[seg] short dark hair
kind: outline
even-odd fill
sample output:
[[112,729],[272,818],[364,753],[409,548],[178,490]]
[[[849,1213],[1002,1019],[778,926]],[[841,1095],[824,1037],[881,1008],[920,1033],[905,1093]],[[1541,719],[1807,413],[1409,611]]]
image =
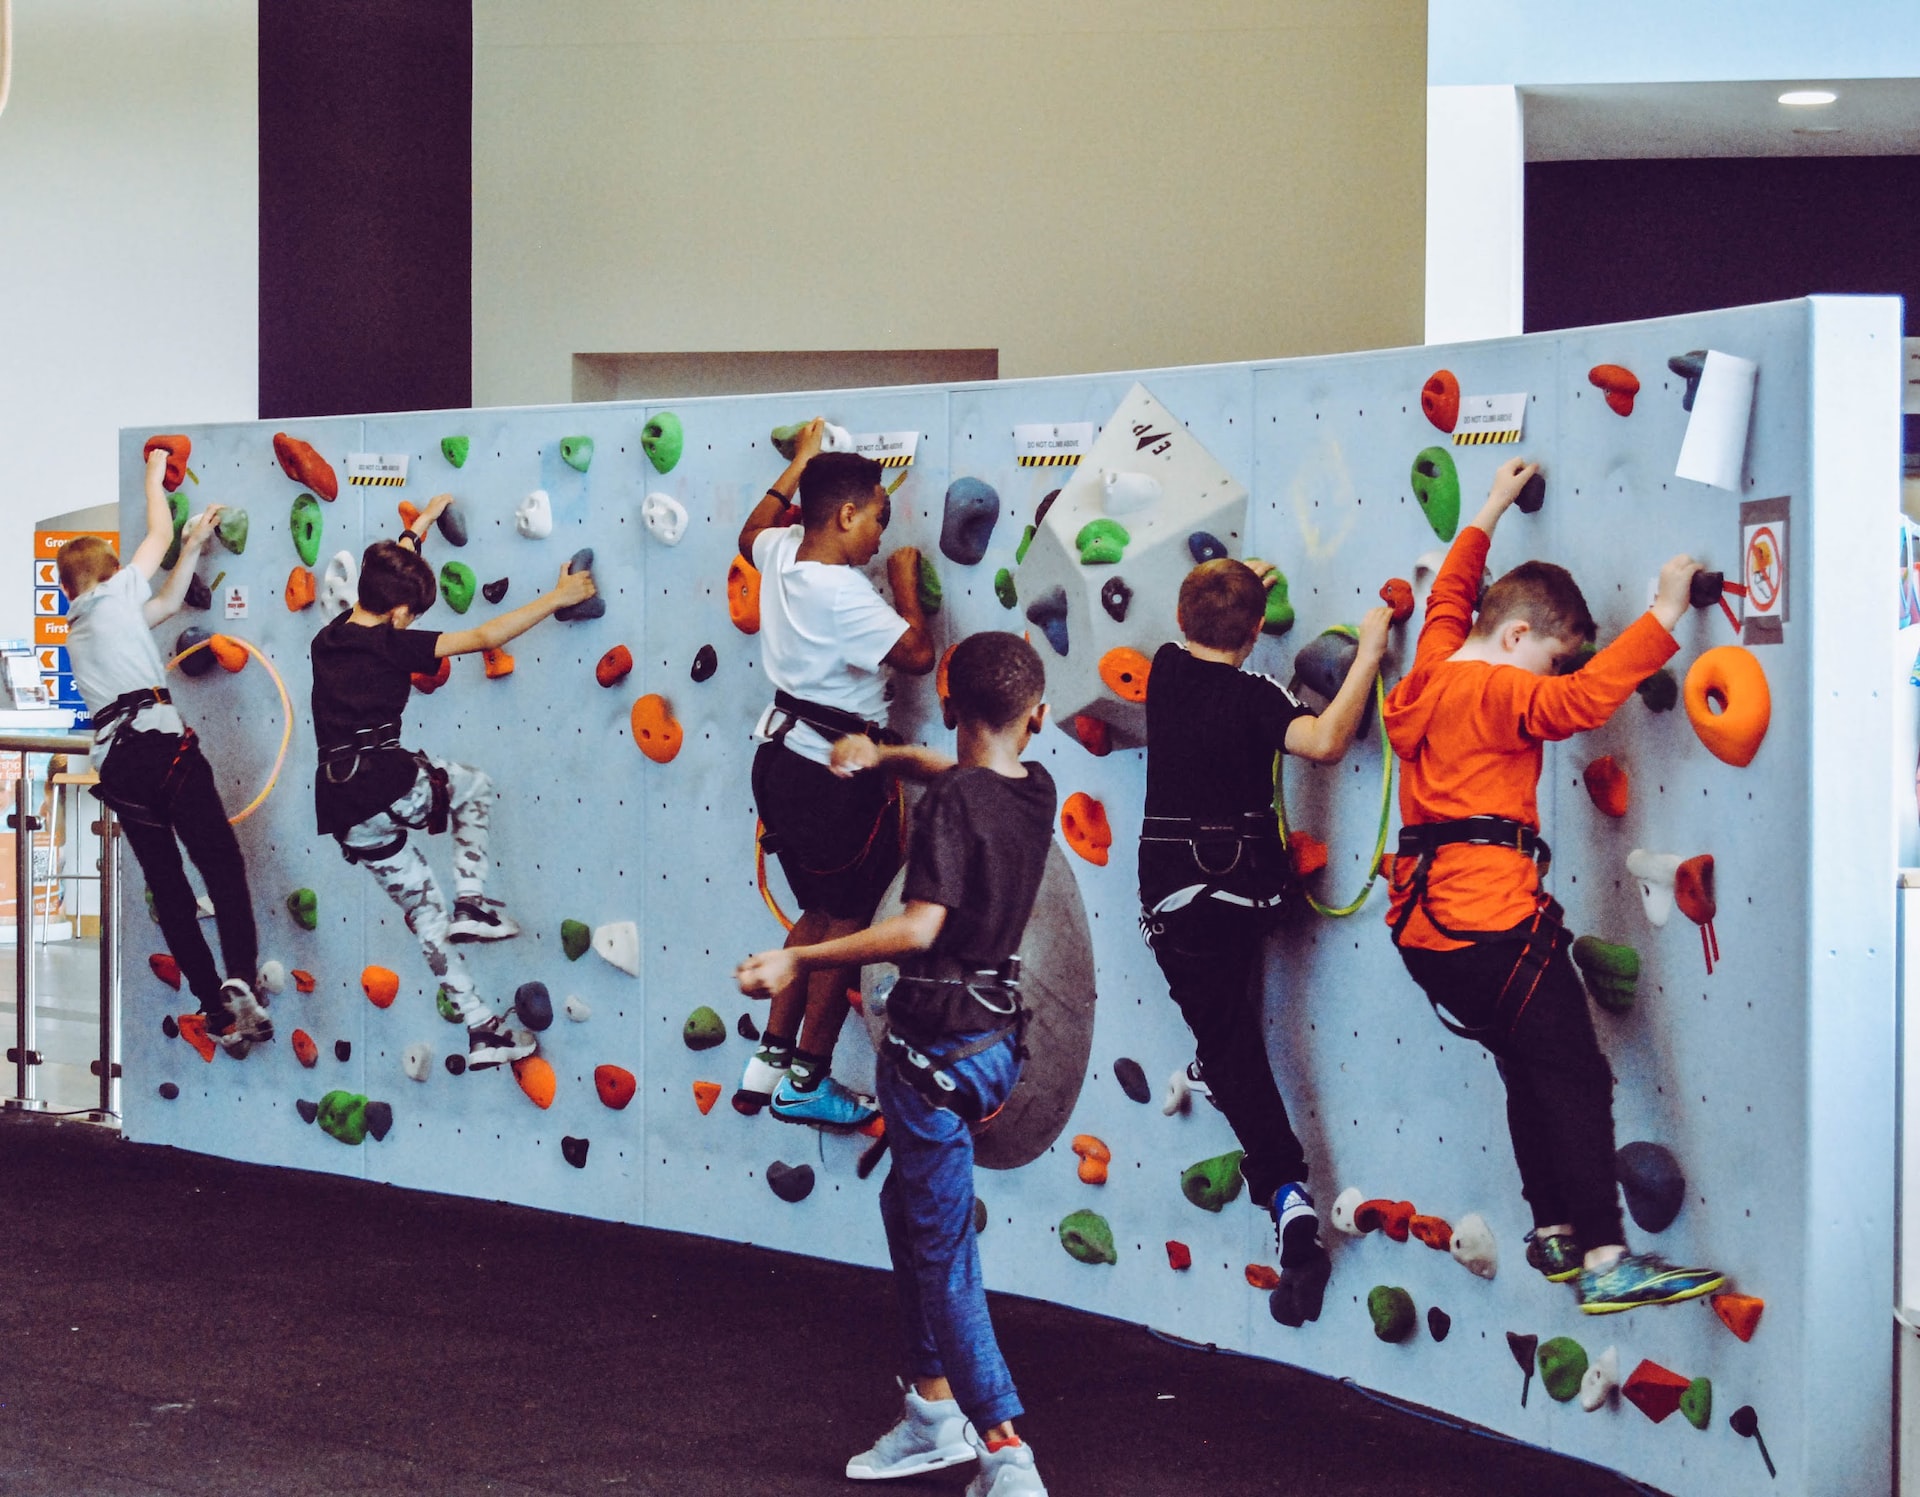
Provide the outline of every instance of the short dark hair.
[[950,707],[957,721],[978,723],[995,730],[1006,727],[1032,711],[1043,697],[1045,686],[1044,664],[1035,649],[1021,636],[997,630],[970,635],[953,649],[947,668]]
[[1231,651],[1240,649],[1265,618],[1265,587],[1260,577],[1241,561],[1224,558],[1199,564],[1183,579],[1178,600],[1179,625],[1187,639],[1206,648]]
[[1524,620],[1535,635],[1568,641],[1594,641],[1597,630],[1586,601],[1570,573],[1560,565],[1531,560],[1509,571],[1485,590],[1471,633],[1479,638],[1489,636],[1506,622]]
[[390,540],[379,540],[368,546],[363,554],[358,585],[358,604],[368,612],[384,614],[402,606],[409,607],[416,618],[430,609],[437,595],[437,587],[432,567],[413,550]]
[[864,505],[872,501],[875,488],[882,483],[884,470],[877,461],[857,453],[834,452],[817,454],[800,473],[799,498],[804,526],[810,531],[828,525],[844,503]]

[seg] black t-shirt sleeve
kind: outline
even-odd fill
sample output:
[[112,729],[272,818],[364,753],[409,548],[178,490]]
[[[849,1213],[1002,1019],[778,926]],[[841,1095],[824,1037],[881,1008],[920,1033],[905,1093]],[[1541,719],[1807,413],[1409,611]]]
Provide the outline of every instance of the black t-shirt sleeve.
[[436,651],[439,631],[408,629],[388,629],[385,643],[388,658],[395,666],[409,673],[434,674],[438,665]]
[[1242,689],[1247,699],[1249,710],[1261,738],[1277,750],[1283,749],[1286,733],[1293,721],[1309,714],[1305,706],[1277,681],[1267,675],[1255,673],[1241,673]]
[[914,826],[903,899],[939,904],[951,911],[961,908],[966,901],[970,831],[956,781],[943,777],[931,785],[914,814]]

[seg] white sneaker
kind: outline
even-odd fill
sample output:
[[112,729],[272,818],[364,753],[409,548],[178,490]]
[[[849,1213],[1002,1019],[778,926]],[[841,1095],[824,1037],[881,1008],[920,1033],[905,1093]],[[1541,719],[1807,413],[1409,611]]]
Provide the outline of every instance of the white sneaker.
[[974,1461],[978,1452],[970,1441],[973,1431],[954,1400],[928,1401],[903,1382],[905,1405],[902,1417],[867,1450],[849,1459],[844,1474],[851,1480],[882,1480],[913,1476]]
[[1046,1489],[1039,1475],[1031,1448],[1023,1443],[1006,1444],[996,1451],[988,1452],[977,1434],[968,1426],[969,1439],[976,1441],[979,1469],[965,1490],[965,1497],[1046,1497]]
[[732,1107],[743,1116],[755,1116],[767,1106],[776,1087],[789,1074],[786,1066],[773,1064],[766,1058],[769,1052],[763,1048],[755,1053],[748,1061],[738,1088],[732,1098]]
[[457,899],[449,926],[448,940],[455,943],[465,943],[511,939],[521,934],[521,927],[506,913],[504,905],[500,901],[482,896],[468,896]]
[[220,991],[220,1013],[209,1013],[208,1033],[235,1059],[244,1058],[256,1043],[273,1039],[273,1026],[265,1011],[265,1006],[245,980],[230,977],[223,982]]

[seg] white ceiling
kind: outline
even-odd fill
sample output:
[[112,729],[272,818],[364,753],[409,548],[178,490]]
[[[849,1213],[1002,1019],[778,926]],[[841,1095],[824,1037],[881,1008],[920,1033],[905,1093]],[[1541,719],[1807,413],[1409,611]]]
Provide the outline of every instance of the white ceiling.
[[[1816,79],[1739,82],[1541,86],[1523,87],[1526,158],[1530,161],[1722,157],[1920,155],[1920,78],[1823,81]],[[1831,106],[1797,107],[1777,103],[1782,91],[1824,87],[1840,96]]]

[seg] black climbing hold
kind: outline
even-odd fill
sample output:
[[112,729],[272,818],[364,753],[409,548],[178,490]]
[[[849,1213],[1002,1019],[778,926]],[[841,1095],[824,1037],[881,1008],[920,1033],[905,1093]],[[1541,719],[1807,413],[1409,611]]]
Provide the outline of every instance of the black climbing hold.
[[741,1038],[750,1041],[758,1041],[761,1033],[749,1014],[743,1012],[739,1017],[736,1024],[736,1031]]
[[342,1038],[334,1043],[334,1052],[337,1060],[341,1062],[349,1061],[351,1054],[351,1042]]
[[393,1113],[391,1104],[383,1101],[369,1101],[366,1106],[364,1116],[367,1132],[377,1141],[382,1141],[391,1130],[393,1123]]
[[304,1099],[298,1099],[295,1103],[296,1110],[304,1123],[314,1124],[318,1114],[318,1103]]
[[1673,1154],[1661,1144],[1636,1140],[1620,1148],[1616,1156],[1616,1172],[1627,1207],[1637,1225],[1650,1234],[1661,1232],[1672,1223],[1683,1205],[1686,1186],[1683,1173]]
[[179,1092],[178,1086],[170,1081],[161,1083],[158,1089],[158,1093],[163,1099],[171,1101],[177,1099]]
[[536,980],[522,984],[516,990],[514,1006],[521,1020],[528,1029],[537,1032],[545,1031],[553,1023],[553,1007],[549,991],[544,983]]
[[1100,597],[1103,608],[1115,622],[1125,622],[1132,595],[1132,589],[1118,575],[1109,579],[1102,587]]
[[1679,700],[1679,684],[1671,669],[1663,667],[1641,682],[1636,690],[1649,710],[1656,712],[1665,712],[1673,709]]
[[985,554],[1000,513],[1001,503],[998,493],[991,485],[978,478],[964,477],[952,481],[947,491],[939,547],[943,555],[962,565],[976,565]]
[[577,1169],[583,1169],[587,1159],[591,1140],[581,1137],[563,1136],[561,1140],[561,1152],[567,1163]]
[[1700,570],[1694,573],[1690,581],[1690,603],[1693,608],[1700,609],[1714,606],[1720,602],[1724,589],[1724,573],[1717,571]]
[[1543,473],[1535,472],[1526,482],[1515,501],[1515,507],[1525,514],[1537,513],[1544,504],[1545,482]]
[[717,669],[717,654],[711,644],[703,644],[696,653],[690,670],[691,679],[696,682],[704,682],[713,676]]
[[[558,609],[553,616],[562,622],[594,619],[604,616],[606,609],[605,598],[597,593],[583,602]],[[576,551],[569,562],[569,572],[590,572],[593,565],[594,553],[592,548],[588,547]]]
[[1528,1393],[1535,1369],[1538,1340],[1537,1335],[1529,1333],[1524,1334],[1507,1331],[1506,1338],[1511,1354],[1524,1373],[1521,1406],[1526,1407]]
[[791,1204],[803,1200],[811,1193],[815,1183],[815,1175],[810,1165],[802,1164],[796,1168],[776,1160],[766,1168],[766,1177],[768,1185],[779,1198]]
[[1451,1328],[1451,1317],[1437,1306],[1430,1306],[1427,1315],[1427,1323],[1431,1338],[1436,1342],[1443,1342],[1447,1337]]
[[172,1015],[167,1015],[162,1019],[161,1029],[164,1036],[169,1039],[178,1038],[179,1034],[178,1024]]
[[482,585],[481,592],[487,602],[496,604],[503,600],[507,593],[510,579],[503,577]]
[[466,1057],[456,1052],[445,1057],[444,1065],[449,1074],[459,1076],[463,1074],[467,1066]]
[[[217,663],[211,648],[197,650],[179,663],[180,670],[189,677],[201,677],[214,669]],[[198,626],[193,626],[184,630],[175,640],[174,653],[178,655],[212,638],[211,632]]]
[[1050,509],[1059,496],[1061,490],[1056,488],[1045,495],[1036,508],[1033,525],[1036,530],[1044,521]]
[[983,1200],[976,1196],[974,1203],[972,1216],[974,1229],[977,1235],[984,1232],[988,1224],[988,1213],[987,1208]]
[[1145,1104],[1151,1100],[1151,1090],[1143,1069],[1139,1063],[1128,1057],[1116,1059],[1113,1068],[1114,1077],[1127,1097],[1135,1103]]
[[189,580],[184,601],[187,607],[203,610],[211,608],[213,599],[209,585],[195,573]]
[[1026,618],[1041,629],[1049,643],[1058,655],[1065,656],[1068,652],[1068,600],[1064,587],[1057,585],[1026,609]]
[[1227,558],[1228,554],[1226,546],[1216,537],[1206,531],[1197,531],[1188,537],[1189,551],[1195,563],[1199,564]]
[[1668,368],[1687,383],[1683,397],[1683,410],[1691,411],[1697,395],[1699,383],[1703,374],[1707,350],[1695,350],[1682,355],[1671,357],[1668,361]]

